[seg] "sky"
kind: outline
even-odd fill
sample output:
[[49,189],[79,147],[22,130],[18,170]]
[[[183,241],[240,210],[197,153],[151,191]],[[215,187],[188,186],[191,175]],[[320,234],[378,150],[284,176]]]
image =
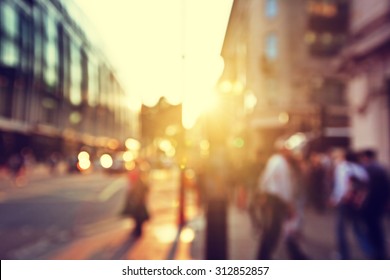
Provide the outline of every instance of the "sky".
[[156,104],[161,96],[165,96],[170,103],[175,104],[183,102],[183,121],[186,126],[190,126],[205,107],[204,99],[210,97],[223,70],[223,60],[220,55],[233,0],[86,0],[74,0],[78,5],[98,32],[104,43],[104,51],[112,62],[123,85],[131,97],[128,105],[135,110],[142,103],[148,106],[152,106]]

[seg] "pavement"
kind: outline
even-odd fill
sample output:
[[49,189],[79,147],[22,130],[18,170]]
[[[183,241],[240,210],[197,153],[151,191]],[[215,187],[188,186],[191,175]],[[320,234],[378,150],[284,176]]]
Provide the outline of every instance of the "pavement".
[[[12,256],[17,259],[90,259],[113,260],[123,259],[138,260],[202,260],[207,258],[207,245],[217,241],[207,242],[208,215],[204,208],[200,206],[197,191],[193,188],[187,188],[185,198],[185,212],[186,222],[183,226],[179,226],[179,174],[175,172],[154,171],[148,203],[151,219],[145,223],[143,235],[139,238],[133,237],[134,222],[130,217],[115,216],[82,225],[70,237],[56,232],[50,232],[50,228],[45,228],[45,234],[52,234],[57,241],[49,243],[48,239],[41,239],[15,251]],[[261,230],[253,225],[247,210],[241,202],[237,204],[237,197],[228,203],[226,219],[226,259],[237,260],[255,260],[261,237]],[[299,241],[304,252],[312,259],[339,259],[335,238],[335,214],[331,209],[321,215],[307,208],[304,216],[303,233]],[[89,193],[97,190],[97,197],[111,195],[117,188],[113,188],[111,184],[97,188],[88,187],[92,179],[103,182],[101,175],[83,176],[82,182],[73,175],[67,175],[63,174],[58,189],[62,188],[60,184],[67,185],[75,180],[80,184],[85,183],[75,198],[71,192],[61,190],[61,197],[81,200],[88,203],[88,209],[92,209],[89,200]],[[9,178],[3,174],[0,178],[0,204],[2,196],[6,198],[13,197],[22,201],[27,197],[34,195],[41,195],[53,190],[53,186],[42,188],[30,188],[18,187],[9,184]],[[29,187],[40,182],[50,182],[53,178],[45,167],[39,167],[33,172],[29,173]],[[353,259],[365,259],[350,229],[348,233]],[[274,259],[288,259],[282,239],[274,255]],[[388,251],[390,253],[390,217],[385,220]],[[35,237],[24,228],[18,234]],[[218,240],[223,236],[217,235]],[[223,215],[216,218],[223,219]]]
[[[117,227],[113,228],[111,232],[107,232],[87,237],[81,238],[70,246],[49,259],[108,259],[115,260],[119,259],[140,260],[206,260],[206,231],[207,223],[205,214],[201,209],[189,219],[184,227],[180,228],[176,223],[164,223],[160,225],[161,220],[149,221],[144,227],[144,235],[137,239],[131,236],[133,225],[130,218],[121,225],[128,229],[123,231]],[[320,260],[339,260],[334,232],[335,214],[331,211],[324,214],[318,214],[310,210],[305,213],[306,224],[304,226],[303,235],[300,240],[300,244],[303,250],[311,259]],[[230,203],[227,213],[227,259],[234,260],[255,260],[261,235],[259,229],[254,228],[247,211]],[[365,259],[350,230],[349,237],[353,259]],[[284,260],[288,258],[282,239],[274,255],[274,259]],[[390,219],[386,219],[386,231],[390,233]],[[78,258],[74,257],[76,253],[83,252]],[[390,242],[388,238],[387,245],[390,252]],[[95,245],[99,244],[99,250]],[[87,244],[95,244],[90,246]]]
[[[304,215],[303,233],[299,240],[299,244],[309,259],[320,260],[335,260],[340,259],[337,248],[335,237],[335,222],[336,216],[333,209],[321,214],[307,208]],[[247,210],[237,206],[237,203],[230,203],[227,212],[227,259],[234,260],[252,260],[256,259],[257,252],[261,238],[261,230],[255,227],[252,222]],[[205,215],[200,215],[188,223],[188,226],[193,229],[196,235],[191,245],[190,252],[192,259],[201,260],[206,259],[206,233],[207,221]],[[349,229],[347,233],[350,246],[352,259],[359,259],[364,260],[365,258],[359,247],[351,229]],[[273,257],[275,259],[284,260],[289,259],[282,237],[276,250]],[[390,217],[385,218],[385,225],[387,240],[387,251],[390,252]]]

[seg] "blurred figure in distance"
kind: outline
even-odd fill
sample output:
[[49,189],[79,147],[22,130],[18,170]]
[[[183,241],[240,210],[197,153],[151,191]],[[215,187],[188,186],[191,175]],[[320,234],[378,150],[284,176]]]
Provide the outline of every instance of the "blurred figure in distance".
[[389,202],[390,190],[390,184],[388,174],[384,167],[380,164],[378,162],[376,158],[376,151],[369,149],[362,151],[359,156],[360,161],[363,165],[369,176],[370,181],[369,186],[370,190],[368,194],[367,200],[362,212],[363,219],[366,224],[368,232],[368,237],[372,247],[372,259],[386,259],[386,250],[385,233],[383,225],[383,219]]
[[337,243],[341,260],[342,259],[350,259],[349,245],[347,239],[347,230],[349,225],[351,225],[358,242],[365,254],[369,254],[369,250],[370,250],[367,237],[364,226],[361,219],[361,214],[351,207],[348,200],[352,186],[352,178],[356,178],[362,182],[368,183],[369,177],[365,169],[356,162],[357,160],[356,155],[352,152],[348,152],[343,149],[335,149],[332,154],[332,157],[334,161],[334,185],[330,200],[330,204],[337,209],[336,230]]
[[12,178],[13,179],[16,186],[20,186],[24,184],[25,161],[23,155],[20,153],[16,153],[12,155],[11,155],[7,163],[8,169]]
[[130,216],[134,218],[135,222],[135,228],[133,232],[135,237],[140,237],[142,234],[143,223],[149,219],[149,213],[147,207],[147,195],[149,188],[147,184],[146,175],[146,171],[141,168],[142,163],[139,159],[134,162],[134,168],[128,172],[128,178],[129,186],[127,196],[126,206],[125,210],[125,214]]
[[286,148],[283,141],[279,140],[276,144],[277,152],[268,161],[259,182],[257,204],[259,204],[262,212],[261,216],[263,233],[258,252],[257,259],[271,259],[284,229],[285,229],[287,250],[291,259],[308,259],[299,247],[297,237],[300,222],[298,201],[297,196],[297,190],[300,186],[302,176],[299,163],[294,156],[291,150]]

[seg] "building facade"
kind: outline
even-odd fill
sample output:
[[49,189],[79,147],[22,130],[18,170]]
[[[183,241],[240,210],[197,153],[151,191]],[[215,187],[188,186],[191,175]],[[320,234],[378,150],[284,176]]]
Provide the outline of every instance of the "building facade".
[[371,1],[367,0],[352,0],[351,5],[350,36],[348,44],[340,58],[342,62],[342,73],[344,73],[348,82],[348,100],[350,117],[351,121],[352,147],[356,149],[372,148],[378,151],[379,159],[384,163],[390,166],[390,2],[386,0]]
[[116,76],[115,72],[91,35],[87,26],[80,23],[84,17],[71,1],[53,0],[0,0],[0,164],[5,162],[11,154],[20,152],[24,148],[30,148],[39,159],[45,159],[50,153],[59,152],[65,156],[76,153],[81,146],[87,146],[91,148],[117,148],[129,137],[136,137],[137,115],[129,111],[128,98]]
[[[225,60],[225,70],[221,79],[221,91],[225,91],[232,95],[239,96],[243,109],[238,113],[244,116],[247,131],[252,134],[250,144],[254,148],[270,150],[277,137],[300,131],[313,133],[321,137],[321,135],[340,140],[330,144],[346,145],[348,118],[344,96],[344,85],[331,69],[331,57],[336,56],[345,40],[346,31],[344,27],[345,23],[338,23],[343,29],[321,29],[326,18],[339,19],[345,17],[346,9],[342,5],[343,1],[273,0],[235,0],[233,6],[222,53]],[[225,86],[229,80],[232,87]]]

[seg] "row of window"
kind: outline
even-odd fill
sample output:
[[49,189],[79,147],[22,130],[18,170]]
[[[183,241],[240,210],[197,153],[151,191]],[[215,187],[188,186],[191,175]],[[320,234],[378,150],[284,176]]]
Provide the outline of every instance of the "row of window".
[[[266,58],[270,61],[272,61],[276,59],[278,55],[278,39],[275,33],[273,32],[267,35],[265,39],[265,54]],[[264,11],[267,18],[273,18],[277,16],[278,12],[278,0],[265,0],[265,7]]]
[[[332,1],[312,0],[307,3],[307,10],[309,14],[308,23],[308,31],[304,39],[308,45],[310,53],[314,55],[333,55],[338,52],[345,42],[346,40],[346,32],[348,24],[348,5],[347,1]],[[270,32],[265,38],[264,50],[265,58],[271,62],[276,60],[278,56],[278,50],[279,46],[278,38],[275,32]],[[269,18],[277,17],[279,0],[265,0],[265,15]]]
[[[0,0],[0,95],[1,101],[0,116],[13,117],[18,116],[17,107],[32,107],[39,102],[40,109],[38,121],[55,125],[60,123],[59,111],[63,110],[68,116],[68,124],[79,124],[87,119],[83,115],[86,107],[103,108],[112,115],[111,121],[117,123],[129,123],[129,113],[126,104],[126,97],[118,82],[110,69],[84,38],[65,21],[61,14],[47,6],[40,6],[35,2],[27,9],[23,9],[18,5],[18,1]],[[14,104],[25,103],[21,106]],[[90,117],[97,113],[90,113]],[[21,84],[18,89],[16,84]],[[101,112],[101,108],[95,112]]]
[[[9,2],[0,1],[0,65],[27,70],[22,64],[27,61],[28,56],[33,57],[33,69],[28,69],[34,72],[34,78],[38,80],[42,79],[48,87],[53,89],[53,94],[62,93],[64,97],[68,97],[71,103],[76,106],[80,105],[85,98],[92,107],[99,104],[109,106],[112,99],[105,96],[99,96],[99,89],[103,88],[103,93],[109,94],[112,89],[120,90],[118,82],[109,76],[107,67],[99,63],[94,54],[85,49],[78,41],[73,39],[67,32],[66,28],[49,13],[37,7],[33,8],[33,18],[29,18]],[[83,91],[87,91],[87,96],[83,97]],[[34,29],[30,28],[33,23]],[[59,88],[61,82],[63,87]]]
[[[304,38],[305,41],[308,45],[308,49],[312,55],[332,55],[339,50],[346,40],[345,31],[344,27],[338,29],[336,33],[333,29],[329,30],[322,28],[321,32],[311,32],[309,28],[320,26],[329,26],[329,24],[323,24],[324,21],[329,22],[335,22],[336,25],[345,26],[344,22],[347,17],[347,1],[325,0],[312,0],[307,1],[308,23],[309,29]],[[278,58],[279,52],[279,40],[277,32],[271,31],[266,34],[264,38],[263,49],[263,55],[261,59],[261,68],[264,74],[268,74],[264,80],[263,89],[266,92],[269,102],[277,102],[277,99],[280,94],[280,90],[279,85],[275,76],[275,62]],[[343,103],[340,85],[334,82],[328,82],[321,88],[321,92],[317,90],[313,95],[309,97],[313,101],[329,104],[341,104]],[[264,14],[266,19],[270,20],[278,16],[278,9],[281,4],[280,0],[264,0]],[[320,97],[324,99],[319,100]]]

